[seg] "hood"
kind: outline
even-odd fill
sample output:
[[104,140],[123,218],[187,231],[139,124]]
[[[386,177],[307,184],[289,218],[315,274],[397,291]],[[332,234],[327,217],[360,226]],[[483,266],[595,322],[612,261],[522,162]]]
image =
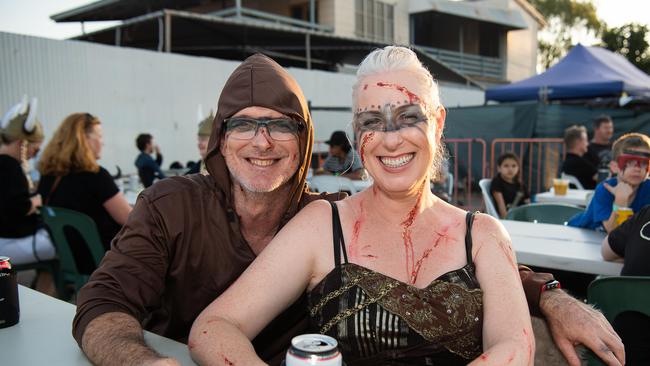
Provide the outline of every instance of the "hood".
[[220,151],[220,143],[224,128],[223,123],[225,119],[230,117],[242,109],[253,106],[264,107],[275,110],[288,116],[295,120],[302,121],[306,126],[299,134],[299,146],[301,157],[299,169],[290,182],[291,186],[290,203],[284,217],[283,224],[298,211],[301,198],[306,191],[306,179],[311,160],[313,141],[313,126],[307,103],[301,89],[295,80],[288,72],[272,59],[262,54],[255,54],[247,59],[235,69],[227,81],[221,93],[218,103],[205,161],[207,170],[213,178],[218,189],[222,191],[227,200],[228,205],[232,207],[231,186],[230,176],[223,157]]

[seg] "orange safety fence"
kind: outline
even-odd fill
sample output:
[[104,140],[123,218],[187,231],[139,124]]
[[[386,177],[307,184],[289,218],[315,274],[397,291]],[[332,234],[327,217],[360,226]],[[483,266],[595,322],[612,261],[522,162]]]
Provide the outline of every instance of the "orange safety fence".
[[480,195],[476,196],[473,188],[486,174],[486,157],[487,145],[484,139],[476,138],[447,138],[443,140],[447,147],[450,165],[448,171],[453,175],[453,188],[451,198],[451,203],[457,206],[470,210],[474,210],[482,206],[482,201]]
[[530,191],[531,195],[539,192],[546,191],[552,184],[552,179],[557,177],[566,154],[566,150],[563,139],[559,138],[499,138],[493,140],[491,144],[490,155],[489,176],[492,177],[496,175],[497,171],[497,160],[500,155],[506,152],[513,152],[519,157],[520,163],[520,177]]

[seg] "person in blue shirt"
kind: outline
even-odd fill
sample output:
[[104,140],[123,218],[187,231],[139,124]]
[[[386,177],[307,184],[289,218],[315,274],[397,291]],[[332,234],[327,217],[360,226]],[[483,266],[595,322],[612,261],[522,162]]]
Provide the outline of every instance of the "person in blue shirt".
[[[163,157],[158,146],[154,143],[152,134],[139,134],[136,140],[136,145],[140,152],[136,159],[135,164],[138,170],[138,174],[143,185],[146,188],[152,185],[155,178],[161,179],[166,178],[160,167],[162,163]],[[156,157],[155,161],[150,155],[155,152]]]
[[650,183],[647,178],[650,158],[650,138],[644,134],[634,133],[629,133],[622,136],[613,143],[613,159],[609,167],[617,176],[600,183],[596,188],[593,198],[586,211],[575,216],[569,220],[568,226],[587,228],[609,232],[616,228],[616,219],[620,208],[631,208],[635,214],[644,206],[650,204]]

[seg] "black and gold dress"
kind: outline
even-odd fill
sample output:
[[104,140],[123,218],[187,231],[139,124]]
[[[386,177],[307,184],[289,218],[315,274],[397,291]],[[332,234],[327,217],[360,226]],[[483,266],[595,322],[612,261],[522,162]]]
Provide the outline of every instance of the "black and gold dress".
[[[334,337],[338,342],[345,363],[349,366],[382,365],[465,365],[482,353],[482,318],[483,314],[482,293],[475,275],[471,254],[472,247],[471,230],[473,214],[467,213],[467,231],[465,239],[467,263],[464,267],[446,273],[431,282],[427,287],[420,289],[348,261],[336,203],[332,203],[335,268],[309,293],[310,327],[314,331]],[[345,260],[341,263],[341,249]]]

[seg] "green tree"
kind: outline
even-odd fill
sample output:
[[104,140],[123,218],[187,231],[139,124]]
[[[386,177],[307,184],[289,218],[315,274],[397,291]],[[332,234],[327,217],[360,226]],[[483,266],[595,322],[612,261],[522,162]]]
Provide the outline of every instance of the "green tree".
[[647,26],[634,23],[629,23],[620,27],[608,28],[603,31],[602,37],[603,47],[620,54],[627,58],[633,64],[645,72],[650,74],[650,52],[648,40],[648,34],[649,30]]
[[567,52],[576,42],[575,38],[582,33],[591,33],[595,36],[599,36],[603,24],[597,15],[595,5],[589,0],[530,0],[530,3],[534,5],[539,12],[546,18],[547,25],[543,31],[539,34],[539,64],[545,69],[551,66],[560,58],[564,56]]

